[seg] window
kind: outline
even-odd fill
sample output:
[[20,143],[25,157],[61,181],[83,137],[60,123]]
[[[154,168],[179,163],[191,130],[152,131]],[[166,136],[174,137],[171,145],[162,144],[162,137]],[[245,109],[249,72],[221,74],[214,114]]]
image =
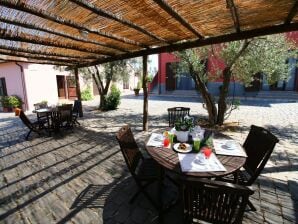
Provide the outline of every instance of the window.
[[7,96],[7,91],[6,87],[5,78],[0,78],[0,96]]

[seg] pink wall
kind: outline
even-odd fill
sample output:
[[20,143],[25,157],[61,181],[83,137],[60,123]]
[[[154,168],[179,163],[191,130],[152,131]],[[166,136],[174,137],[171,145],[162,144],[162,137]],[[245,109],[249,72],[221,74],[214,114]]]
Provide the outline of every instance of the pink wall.
[[4,63],[0,64],[0,78],[5,78],[6,85],[7,89],[7,94],[10,95],[17,95],[22,98],[23,102],[24,100],[24,94],[21,76],[21,72],[19,66],[18,66],[14,63]]

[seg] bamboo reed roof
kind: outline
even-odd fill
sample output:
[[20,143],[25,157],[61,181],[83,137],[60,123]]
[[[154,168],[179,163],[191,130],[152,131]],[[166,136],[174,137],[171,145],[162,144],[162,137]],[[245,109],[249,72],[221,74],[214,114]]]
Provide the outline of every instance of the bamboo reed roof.
[[147,0],[0,0],[0,61],[19,61],[54,64],[81,67],[98,64],[110,61],[170,51],[248,38],[263,35],[298,30],[298,1],[291,0]]

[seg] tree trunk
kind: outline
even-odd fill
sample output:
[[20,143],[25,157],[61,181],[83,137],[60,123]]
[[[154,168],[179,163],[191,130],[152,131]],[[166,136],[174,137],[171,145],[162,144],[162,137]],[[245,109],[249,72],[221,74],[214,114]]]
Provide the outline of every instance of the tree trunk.
[[220,91],[220,94],[218,102],[218,111],[217,124],[222,125],[224,121],[224,119],[225,113],[227,108],[226,99],[228,95],[229,86],[230,82],[231,74],[230,67],[226,67],[223,71],[223,83],[222,87]]
[[100,94],[100,103],[99,108],[100,110],[104,110],[105,109],[106,99],[106,94]]
[[217,109],[215,105],[215,103],[205,84],[200,77],[199,74],[195,74],[195,77],[193,77],[197,86],[198,87],[205,102],[208,113],[208,119],[211,126],[215,125],[216,124],[217,114]]

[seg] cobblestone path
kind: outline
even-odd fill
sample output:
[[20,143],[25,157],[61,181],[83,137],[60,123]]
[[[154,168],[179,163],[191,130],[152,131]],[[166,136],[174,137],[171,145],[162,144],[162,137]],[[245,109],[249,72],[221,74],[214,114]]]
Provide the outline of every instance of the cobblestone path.
[[[117,111],[108,112],[86,111],[80,127],[50,137],[46,136],[39,137],[33,133],[29,141],[24,141],[24,136],[27,131],[19,119],[10,114],[0,114],[0,223],[108,223],[116,224],[121,223],[138,224],[157,223],[156,217],[157,213],[141,194],[133,205],[128,202],[136,187],[125,166],[123,158],[115,138],[116,131],[125,123],[129,123],[140,146],[144,145],[144,138],[150,134],[140,131],[142,119],[142,98],[126,97]],[[250,102],[241,104],[240,110],[234,111],[229,121],[238,122],[241,127],[241,131],[225,133],[242,143],[249,130],[251,124],[263,126],[272,131],[280,140],[262,174],[254,186],[255,190],[252,200],[257,208],[257,212],[247,211],[243,223],[298,223],[298,103],[254,103]],[[167,120],[166,108],[174,106],[187,106],[191,108],[191,115],[198,117],[207,115],[200,103],[168,101],[160,97],[152,97],[149,103],[150,119],[150,131],[158,130],[167,126]],[[165,223],[174,224],[182,223],[181,210],[181,205],[177,204],[165,217]],[[177,193],[173,187],[166,183],[164,196],[167,200]],[[155,192],[156,185],[151,187],[150,193]]]

